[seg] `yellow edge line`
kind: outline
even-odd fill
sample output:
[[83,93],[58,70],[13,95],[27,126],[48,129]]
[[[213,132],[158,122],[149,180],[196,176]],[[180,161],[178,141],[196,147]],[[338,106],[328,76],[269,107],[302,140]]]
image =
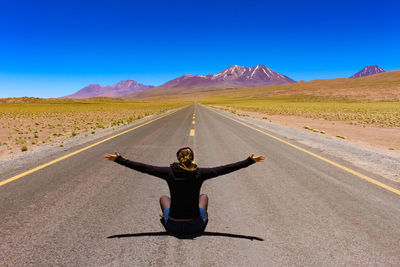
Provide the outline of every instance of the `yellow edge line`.
[[27,175],[37,171],[48,166],[65,159],[81,152],[100,144],[114,138],[129,132],[146,125],[172,114],[178,111],[179,110],[177,110],[173,112],[159,117],[144,123],[128,130],[122,132],[115,135],[102,140],[98,142],[78,150],[49,162],[32,169],[12,177],[7,179],[0,182],[0,187],[6,184],[21,178]]
[[400,195],[400,190],[394,188],[376,180],[370,177],[351,169],[340,164],[313,153],[307,150],[295,145],[288,142],[280,138],[274,136],[258,129],[240,121],[229,117],[225,115],[216,112],[212,110],[214,112],[222,116],[232,120],[247,127],[259,132],[272,138],[283,143],[288,145],[301,151],[317,158],[328,163],[359,177],[369,182],[381,187],[398,195]]

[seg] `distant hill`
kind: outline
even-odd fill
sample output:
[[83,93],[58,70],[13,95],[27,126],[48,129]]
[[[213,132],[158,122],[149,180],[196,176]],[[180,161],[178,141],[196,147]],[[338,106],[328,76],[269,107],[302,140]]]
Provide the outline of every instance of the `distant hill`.
[[188,74],[172,80],[160,86],[151,89],[125,96],[122,98],[143,97],[161,95],[169,95],[173,94],[199,92],[220,90],[230,88],[238,89],[238,88],[262,86],[296,83],[296,81],[286,76],[276,72],[263,65],[257,65],[251,68],[235,65],[234,65],[216,74],[202,75],[194,75]]
[[384,72],[386,71],[376,65],[368,65],[360,71],[348,78],[358,78],[360,77],[372,75]]
[[95,97],[118,97],[151,88],[155,86],[144,85],[133,80],[124,80],[112,86],[105,86],[103,87],[97,84],[91,84],[87,86],[73,94],[62,97],[60,98],[72,98],[79,99]]

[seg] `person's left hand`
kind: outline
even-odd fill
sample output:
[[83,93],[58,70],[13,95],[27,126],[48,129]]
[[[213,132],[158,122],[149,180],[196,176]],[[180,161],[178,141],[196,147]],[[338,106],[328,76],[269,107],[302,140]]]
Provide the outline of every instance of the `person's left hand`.
[[114,152],[114,155],[110,154],[105,154],[104,157],[105,158],[112,161],[116,161],[114,160],[119,156],[121,156],[116,152]]

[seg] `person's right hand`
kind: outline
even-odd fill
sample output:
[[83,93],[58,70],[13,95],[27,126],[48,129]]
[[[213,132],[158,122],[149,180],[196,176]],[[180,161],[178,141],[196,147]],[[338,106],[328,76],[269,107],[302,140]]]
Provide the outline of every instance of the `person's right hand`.
[[265,160],[265,156],[264,155],[260,155],[256,157],[255,158],[253,153],[251,156],[251,159],[255,161],[256,162],[261,162]]
[[119,156],[121,156],[116,152],[114,152],[114,155],[110,154],[105,154],[104,157],[105,158],[112,161],[116,161],[114,160]]

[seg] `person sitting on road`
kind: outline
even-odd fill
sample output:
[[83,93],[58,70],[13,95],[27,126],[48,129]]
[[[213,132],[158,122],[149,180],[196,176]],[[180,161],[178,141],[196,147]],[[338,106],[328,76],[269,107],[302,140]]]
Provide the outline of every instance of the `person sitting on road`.
[[194,150],[186,146],[181,148],[177,152],[177,156],[178,162],[173,163],[168,167],[159,167],[133,161],[124,158],[114,151],[114,155],[105,153],[104,158],[143,173],[149,174],[164,179],[168,184],[171,197],[163,196],[159,199],[162,212],[161,217],[161,221],[168,232],[175,234],[195,234],[204,232],[208,221],[208,216],[207,212],[208,204],[208,195],[199,193],[202,185],[205,180],[229,173],[249,166],[256,162],[263,162],[266,157],[262,155],[255,157],[253,154],[245,160],[230,164],[212,168],[198,168],[194,161]]

